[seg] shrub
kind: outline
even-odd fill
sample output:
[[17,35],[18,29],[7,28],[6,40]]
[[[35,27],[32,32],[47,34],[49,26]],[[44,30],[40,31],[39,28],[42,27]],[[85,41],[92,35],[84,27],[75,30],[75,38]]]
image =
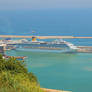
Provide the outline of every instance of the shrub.
[[1,55],[0,56],[0,92],[43,92],[43,90],[41,90],[39,85],[37,81],[37,79],[34,75],[34,74],[30,72],[30,74],[28,71],[24,62],[25,61],[20,61],[16,60],[16,58],[3,59]]

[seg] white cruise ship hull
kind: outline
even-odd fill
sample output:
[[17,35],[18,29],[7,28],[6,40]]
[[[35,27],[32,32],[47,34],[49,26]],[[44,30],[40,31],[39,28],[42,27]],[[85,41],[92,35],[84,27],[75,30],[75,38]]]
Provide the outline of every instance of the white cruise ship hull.
[[76,52],[76,50],[70,49],[58,49],[60,50],[52,49],[35,49],[29,48],[31,49],[27,48],[16,48],[17,51],[21,51],[30,52],[51,52],[64,53],[72,53]]

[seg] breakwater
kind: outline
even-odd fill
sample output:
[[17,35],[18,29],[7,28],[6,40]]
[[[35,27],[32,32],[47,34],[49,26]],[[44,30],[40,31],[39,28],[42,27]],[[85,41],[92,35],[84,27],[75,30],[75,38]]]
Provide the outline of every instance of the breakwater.
[[84,53],[92,53],[92,46],[78,46],[76,47],[80,49],[77,50],[77,52]]
[[[41,39],[92,39],[92,37],[83,37],[71,36],[35,36],[36,38]],[[30,36],[18,35],[0,35],[0,38],[32,38],[34,36]]]

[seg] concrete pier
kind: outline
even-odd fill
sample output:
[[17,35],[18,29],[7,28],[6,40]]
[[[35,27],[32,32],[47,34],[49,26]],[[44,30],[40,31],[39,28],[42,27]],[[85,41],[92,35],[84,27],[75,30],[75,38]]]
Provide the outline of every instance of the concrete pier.
[[84,53],[92,53],[92,46],[78,46],[76,47],[80,49],[77,50],[77,52]]

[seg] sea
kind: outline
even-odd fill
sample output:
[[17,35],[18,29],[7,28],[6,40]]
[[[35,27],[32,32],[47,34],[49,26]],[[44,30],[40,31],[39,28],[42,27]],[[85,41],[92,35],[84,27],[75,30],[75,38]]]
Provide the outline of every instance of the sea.
[[[47,35],[53,36],[55,35],[60,36],[58,35],[67,36],[92,36],[92,9],[88,9],[86,8],[84,9],[51,9],[31,10],[0,10],[0,35],[26,35],[33,36],[31,35],[44,36],[49,36]],[[27,67],[29,72],[33,72],[36,75],[41,86],[41,87],[45,88],[54,89],[65,90],[75,92],[91,92],[92,90],[92,53],[66,53],[46,52],[38,52],[22,51],[13,50],[5,52],[7,55],[20,56],[26,56],[29,58],[25,59],[26,67]],[[77,46],[92,46],[92,39],[63,39],[72,43]],[[49,41],[51,40],[47,39],[43,41]],[[54,40],[56,39],[52,39],[51,41]]]

